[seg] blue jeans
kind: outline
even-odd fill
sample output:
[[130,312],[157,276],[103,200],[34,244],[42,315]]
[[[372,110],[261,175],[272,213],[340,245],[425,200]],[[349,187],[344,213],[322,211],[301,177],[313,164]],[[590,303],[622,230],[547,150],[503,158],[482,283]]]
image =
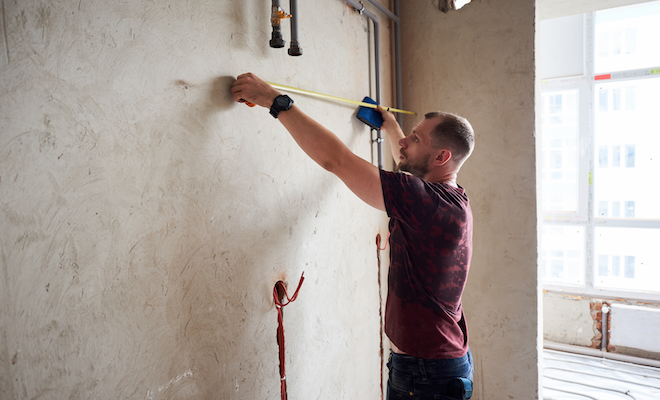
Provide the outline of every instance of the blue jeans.
[[450,386],[456,377],[464,377],[472,381],[474,372],[471,352],[469,351],[464,357],[452,359],[423,359],[391,352],[387,365],[389,369],[389,377],[387,385],[387,400],[449,400],[455,397],[449,397]]

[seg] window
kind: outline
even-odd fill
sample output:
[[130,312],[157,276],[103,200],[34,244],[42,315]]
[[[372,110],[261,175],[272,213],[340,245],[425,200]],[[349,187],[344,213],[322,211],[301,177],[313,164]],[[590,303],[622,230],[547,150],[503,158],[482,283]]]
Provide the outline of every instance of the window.
[[630,145],[626,145],[626,165],[624,165],[628,168],[634,168],[635,166],[635,146],[636,145],[632,144]]
[[620,262],[621,257],[616,255],[612,257],[612,276],[617,277],[621,276],[620,275]]
[[[540,22],[540,70],[541,77],[537,142],[538,150],[539,269],[545,288],[596,295],[608,294],[619,297],[660,299],[660,220],[660,129],[660,48],[654,40],[660,36],[660,0],[642,4]],[[576,32],[582,32],[582,50],[573,51]],[[570,43],[571,50],[557,55],[558,43]],[[554,53],[549,56],[543,52],[544,43],[551,43]]]
[[578,116],[578,90],[568,90],[544,94],[541,99],[543,111],[541,117],[545,123],[547,135],[543,137],[544,143],[541,153],[541,161],[544,166],[542,180],[552,193],[543,199],[545,208],[560,211],[568,211],[576,209],[578,188],[577,184],[578,170],[578,146],[579,132],[577,124]]

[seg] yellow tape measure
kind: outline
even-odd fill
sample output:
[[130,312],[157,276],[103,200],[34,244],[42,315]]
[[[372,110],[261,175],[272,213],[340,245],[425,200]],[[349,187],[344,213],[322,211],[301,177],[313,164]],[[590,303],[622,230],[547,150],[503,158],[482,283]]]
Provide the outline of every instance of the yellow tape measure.
[[[347,99],[339,97],[315,92],[307,90],[274,83],[270,82],[266,82],[275,88],[286,91],[291,92],[303,94],[326,99],[362,106],[375,109],[377,108],[377,105],[369,103]],[[418,115],[414,112],[397,109],[396,108],[382,107],[386,110],[392,112],[413,115]]]

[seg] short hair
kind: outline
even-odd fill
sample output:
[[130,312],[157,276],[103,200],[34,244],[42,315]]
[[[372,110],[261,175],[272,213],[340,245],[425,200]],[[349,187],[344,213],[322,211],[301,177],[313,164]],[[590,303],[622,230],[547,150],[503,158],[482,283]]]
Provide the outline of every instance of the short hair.
[[455,163],[460,166],[472,153],[474,146],[474,132],[472,127],[468,120],[460,116],[448,112],[437,111],[425,114],[425,119],[440,118],[441,120],[430,132],[432,147],[436,149],[443,148],[447,148],[451,151]]

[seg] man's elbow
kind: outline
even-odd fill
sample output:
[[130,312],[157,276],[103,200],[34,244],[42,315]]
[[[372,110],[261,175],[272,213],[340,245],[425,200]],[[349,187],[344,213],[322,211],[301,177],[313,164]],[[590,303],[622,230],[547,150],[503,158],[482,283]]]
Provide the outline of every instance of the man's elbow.
[[336,175],[339,175],[343,172],[341,171],[346,169],[351,162],[353,157],[358,157],[349,151],[344,153],[336,154],[331,157],[326,157],[322,159],[317,161],[320,166],[326,170]]
[[343,151],[333,152],[331,157],[324,157],[321,159],[316,160],[321,167],[337,176],[344,181],[348,177],[354,175],[358,172],[359,166],[363,161],[360,157],[353,153],[348,148],[344,148]]
[[319,164],[322,168],[336,175],[338,170],[339,170],[340,163],[336,160],[323,160],[325,161],[320,161]]

